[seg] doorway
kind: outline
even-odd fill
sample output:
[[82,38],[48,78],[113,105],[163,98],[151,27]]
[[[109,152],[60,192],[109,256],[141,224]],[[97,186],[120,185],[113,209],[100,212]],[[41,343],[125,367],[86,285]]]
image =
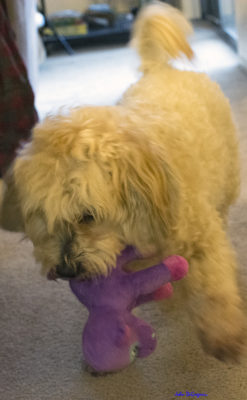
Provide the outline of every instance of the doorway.
[[235,14],[235,0],[201,0],[202,12],[203,18],[211,21],[219,26],[223,31],[225,33],[236,43],[237,39],[237,32]]

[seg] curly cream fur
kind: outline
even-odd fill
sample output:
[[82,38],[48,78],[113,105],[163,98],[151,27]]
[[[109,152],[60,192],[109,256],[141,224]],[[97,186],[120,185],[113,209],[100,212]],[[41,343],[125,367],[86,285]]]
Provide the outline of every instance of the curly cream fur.
[[[235,256],[224,229],[228,209],[237,197],[239,186],[239,171],[237,142],[229,104],[216,83],[210,81],[205,74],[176,70],[170,66],[169,60],[182,54],[191,57],[193,52],[185,38],[191,27],[178,12],[171,8],[157,3],[142,12],[136,25],[134,41],[141,54],[143,74],[138,83],[129,88],[118,105],[106,107],[86,107],[73,110],[67,114],[48,118],[34,129],[32,141],[21,151],[14,165],[13,174],[16,189],[18,193],[25,231],[34,243],[34,255],[42,264],[44,274],[62,263],[74,268],[79,264],[83,266],[85,277],[108,273],[109,268],[114,266],[117,254],[128,244],[135,245],[144,256],[158,259],[176,253],[184,256],[189,260],[190,270],[185,282],[191,297],[190,306],[191,314],[207,350],[220,358],[236,358],[242,350],[244,326],[235,274],[236,266]],[[89,212],[95,220],[86,224],[81,217]]]

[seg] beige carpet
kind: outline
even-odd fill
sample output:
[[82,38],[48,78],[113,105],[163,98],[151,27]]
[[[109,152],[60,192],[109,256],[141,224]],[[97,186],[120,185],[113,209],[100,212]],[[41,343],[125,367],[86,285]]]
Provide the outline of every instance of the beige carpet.
[[[145,305],[137,312],[155,327],[158,337],[158,348],[149,358],[138,361],[122,372],[101,377],[93,377],[86,371],[81,355],[81,330],[88,314],[70,292],[65,282],[48,282],[39,275],[39,266],[35,264],[32,254],[32,244],[28,241],[21,241],[21,235],[0,231],[0,400],[7,400],[166,400],[184,398],[198,398],[194,396],[187,397],[185,391],[204,394],[211,400],[247,400],[247,358],[243,358],[241,365],[226,365],[204,354],[201,349],[190,322],[183,310],[176,309],[173,313],[164,314],[156,303]],[[73,91],[75,91],[75,101],[97,103],[112,102],[119,96],[126,85],[134,79],[135,56],[128,48],[117,48],[108,50],[80,52],[73,57],[64,56],[52,57],[42,67],[37,104],[42,114],[59,105],[73,102]],[[247,304],[247,184],[246,180],[247,170],[247,76],[238,65],[238,61],[233,51],[218,39],[216,33],[205,27],[198,29],[194,45],[198,55],[198,62],[204,62],[210,75],[220,83],[226,94],[230,97],[240,130],[240,143],[243,172],[243,186],[239,202],[233,209],[231,215],[230,233],[238,254],[240,266],[240,284],[245,304]],[[102,86],[106,88],[112,78],[113,84],[105,96]],[[184,393],[183,397],[176,396],[176,392]],[[69,92],[69,81],[70,76],[72,92]],[[81,67],[84,73],[78,74]],[[94,88],[90,93],[91,82]],[[89,97],[87,101],[87,89]]]

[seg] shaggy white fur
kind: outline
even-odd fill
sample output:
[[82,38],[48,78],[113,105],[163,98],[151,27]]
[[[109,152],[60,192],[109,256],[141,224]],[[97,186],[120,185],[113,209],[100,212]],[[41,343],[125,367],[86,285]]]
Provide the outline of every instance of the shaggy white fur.
[[[33,242],[35,258],[42,263],[43,271],[51,276],[69,277],[74,275],[91,276],[107,273],[109,268],[114,266],[117,254],[128,244],[136,246],[143,255],[150,258],[146,265],[151,265],[154,260],[176,253],[186,257],[190,264],[190,270],[185,282],[190,298],[190,311],[206,350],[221,359],[236,359],[243,350],[244,323],[236,280],[236,265],[235,256],[224,229],[229,206],[236,199],[239,188],[239,171],[237,142],[229,104],[216,83],[210,81],[205,74],[177,70],[171,66],[172,59],[184,56],[190,58],[194,55],[185,36],[191,32],[190,25],[179,12],[169,6],[157,3],[142,10],[136,24],[133,41],[141,55],[143,75],[138,83],[129,88],[118,105],[109,107],[88,107],[72,110],[67,114],[48,118],[34,129],[32,141],[20,152],[9,178],[5,198],[10,198],[13,190],[18,198],[25,231]],[[8,226],[5,209],[3,213],[4,226]]]

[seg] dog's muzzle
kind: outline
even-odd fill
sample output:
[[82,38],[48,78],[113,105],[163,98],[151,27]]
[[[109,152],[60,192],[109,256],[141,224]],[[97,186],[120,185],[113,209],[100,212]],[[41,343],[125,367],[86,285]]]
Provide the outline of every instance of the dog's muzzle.
[[47,277],[50,280],[62,279],[67,280],[81,276],[82,276],[85,271],[86,270],[82,267],[81,263],[77,263],[74,268],[64,263],[60,265],[58,265],[52,269],[48,272]]

